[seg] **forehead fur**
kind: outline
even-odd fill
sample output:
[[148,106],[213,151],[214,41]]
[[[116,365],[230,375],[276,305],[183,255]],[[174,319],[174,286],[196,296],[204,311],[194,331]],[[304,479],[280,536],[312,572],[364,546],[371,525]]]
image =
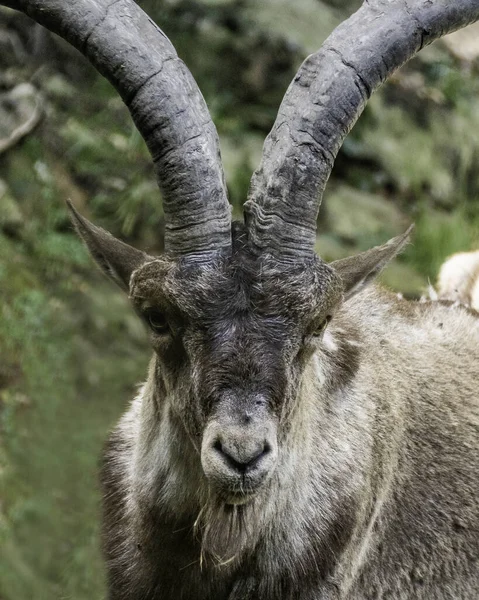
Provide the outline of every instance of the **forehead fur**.
[[130,298],[142,308],[155,307],[169,311],[178,311],[189,318],[210,321],[230,315],[252,312],[262,317],[286,316],[298,320],[331,310],[342,296],[342,283],[335,271],[315,255],[295,264],[281,262],[271,256],[254,256],[245,245],[236,245],[231,257],[218,256],[207,262],[198,263],[186,257],[173,261],[166,258],[159,258],[144,265],[134,273],[130,286]]

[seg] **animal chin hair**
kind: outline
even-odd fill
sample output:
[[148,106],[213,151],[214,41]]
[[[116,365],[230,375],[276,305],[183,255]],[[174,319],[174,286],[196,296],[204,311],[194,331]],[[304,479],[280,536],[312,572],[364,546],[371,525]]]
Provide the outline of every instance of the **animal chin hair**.
[[208,560],[220,567],[235,565],[247,554],[249,550],[253,550],[257,540],[260,527],[258,512],[255,501],[240,505],[225,504],[218,498],[211,498],[202,508],[195,523],[195,532],[201,542],[201,561],[204,565]]

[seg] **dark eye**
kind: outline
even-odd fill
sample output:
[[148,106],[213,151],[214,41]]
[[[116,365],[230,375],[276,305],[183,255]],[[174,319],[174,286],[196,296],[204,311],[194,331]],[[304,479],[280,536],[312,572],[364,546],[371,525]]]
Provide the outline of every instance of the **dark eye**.
[[320,336],[324,331],[326,327],[332,318],[329,314],[319,325],[315,330],[313,334],[315,336]]
[[169,330],[168,323],[164,315],[160,312],[156,310],[148,310],[146,313],[146,317],[148,322],[150,326],[155,332],[160,334],[165,333]]

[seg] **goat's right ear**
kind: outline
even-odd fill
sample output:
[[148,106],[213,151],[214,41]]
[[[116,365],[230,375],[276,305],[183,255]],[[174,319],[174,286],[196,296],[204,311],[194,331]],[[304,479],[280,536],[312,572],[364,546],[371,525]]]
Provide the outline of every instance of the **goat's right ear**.
[[72,222],[76,231],[85,243],[92,256],[105,274],[124,290],[128,291],[131,274],[144,263],[153,259],[145,253],[132,247],[117,239],[107,231],[94,225],[78,213],[70,201],[67,202]]
[[404,234],[391,239],[383,245],[371,249],[354,256],[334,261],[329,265],[337,271],[344,283],[344,298],[348,299],[368,285],[381,271],[404,247],[408,243],[410,235],[415,225],[411,225]]

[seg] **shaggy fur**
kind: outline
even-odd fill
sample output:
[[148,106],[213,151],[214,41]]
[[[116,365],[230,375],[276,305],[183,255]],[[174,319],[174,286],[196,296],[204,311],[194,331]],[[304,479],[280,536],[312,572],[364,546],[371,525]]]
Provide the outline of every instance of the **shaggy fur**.
[[[479,321],[472,311],[438,302],[412,303],[375,288],[368,288],[343,302],[341,281],[332,269],[316,258],[297,266],[279,264],[270,257],[253,258],[238,240],[232,257],[197,265],[184,261],[151,260],[135,271],[131,279],[130,296],[138,313],[157,306],[169,317],[171,336],[151,335],[155,350],[147,381],[107,443],[102,474],[104,494],[104,543],[111,600],[374,600],[474,600],[479,588],[479,406],[476,379],[479,337]],[[278,459],[269,479],[245,504],[229,504],[204,475],[201,459],[201,435],[210,421],[220,419],[225,390],[234,390],[237,405],[259,396],[268,398],[264,418],[278,425]],[[324,335],[312,335],[326,315],[334,315]]]

